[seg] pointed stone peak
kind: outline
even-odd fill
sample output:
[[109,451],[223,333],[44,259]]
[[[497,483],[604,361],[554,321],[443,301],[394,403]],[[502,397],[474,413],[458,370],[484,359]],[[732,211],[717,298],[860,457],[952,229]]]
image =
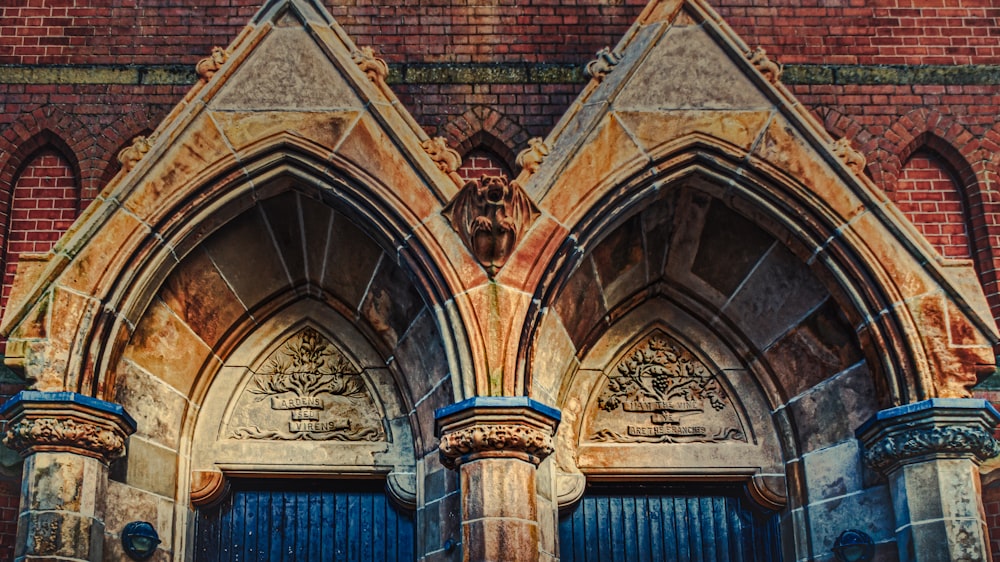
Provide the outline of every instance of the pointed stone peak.
[[[262,7],[251,21],[252,25],[259,25],[270,22],[276,26],[297,26],[307,22],[324,25],[330,25],[335,21],[322,4],[315,0],[268,0]],[[299,23],[293,23],[296,19]]]

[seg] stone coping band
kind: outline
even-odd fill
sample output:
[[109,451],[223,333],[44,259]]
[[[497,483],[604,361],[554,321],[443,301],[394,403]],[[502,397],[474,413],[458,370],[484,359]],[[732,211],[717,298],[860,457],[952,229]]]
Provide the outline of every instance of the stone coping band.
[[561,412],[555,408],[524,396],[517,396],[513,397],[474,397],[435,410],[435,420],[439,420],[469,409],[490,409],[525,408],[549,418],[556,422],[561,421]]
[[958,398],[932,398],[883,410],[878,412],[856,430],[855,434],[859,439],[876,425],[886,425],[902,418],[924,417],[939,412],[945,412],[973,417],[980,416],[991,418],[994,425],[1000,422],[1000,413],[986,399]]
[[121,405],[73,392],[64,391],[56,392],[49,392],[25,390],[19,392],[0,407],[0,416],[8,417],[11,412],[32,404],[46,404],[53,405],[60,404],[81,406],[85,408],[113,415],[119,418],[134,432],[137,427],[137,423],[125,410]]
[[[1000,65],[975,64],[969,65],[846,65],[824,64],[785,64],[781,80],[786,85],[1000,85]],[[498,63],[391,63],[387,84],[583,84],[589,81],[583,71],[584,63],[541,63],[502,62]],[[76,85],[99,84],[149,85],[193,85],[198,79],[193,65],[169,64],[129,65],[106,64],[0,64],[0,84],[57,84]]]

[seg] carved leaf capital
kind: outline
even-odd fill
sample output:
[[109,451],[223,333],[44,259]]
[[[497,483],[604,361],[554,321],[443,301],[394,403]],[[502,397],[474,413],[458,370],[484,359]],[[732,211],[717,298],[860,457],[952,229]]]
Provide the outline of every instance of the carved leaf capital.
[[864,454],[866,463],[876,470],[885,473],[900,465],[917,460],[936,457],[955,458],[969,458],[978,463],[1000,454],[1000,445],[990,432],[982,428],[961,426],[941,426],[913,430],[892,434],[884,437],[869,447]]
[[517,458],[537,465],[554,451],[551,430],[519,423],[489,423],[458,428],[443,435],[439,447],[444,465],[449,468],[455,468],[463,462],[488,457]]
[[40,451],[61,452],[69,452],[99,459],[108,462],[124,456],[126,434],[117,427],[77,420],[42,417],[43,418],[24,418],[9,426],[4,437],[4,444],[24,456]]

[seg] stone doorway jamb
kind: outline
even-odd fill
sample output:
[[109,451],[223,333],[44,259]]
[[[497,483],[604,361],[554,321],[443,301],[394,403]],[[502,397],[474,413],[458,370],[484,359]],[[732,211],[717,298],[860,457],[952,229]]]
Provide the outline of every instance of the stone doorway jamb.
[[865,447],[865,462],[888,478],[893,504],[898,552],[901,562],[947,562],[955,560],[974,562],[989,560],[989,541],[982,498],[979,469],[982,462],[1000,453],[1000,446],[992,434],[1000,419],[1000,414],[984,399],[936,398],[881,411],[858,429],[857,435]]
[[539,558],[539,531],[537,513],[536,466],[553,451],[552,439],[560,418],[560,411],[526,397],[475,397],[437,410],[435,416],[440,443],[439,448],[443,464],[458,471],[460,476],[462,515],[462,549],[464,562],[536,562]]
[[136,428],[136,423],[120,405],[71,392],[21,391],[0,408],[0,415],[8,420],[4,443],[24,457],[22,489],[15,556],[15,561],[54,560],[99,562],[103,559],[104,515],[109,462],[125,455],[125,440]]

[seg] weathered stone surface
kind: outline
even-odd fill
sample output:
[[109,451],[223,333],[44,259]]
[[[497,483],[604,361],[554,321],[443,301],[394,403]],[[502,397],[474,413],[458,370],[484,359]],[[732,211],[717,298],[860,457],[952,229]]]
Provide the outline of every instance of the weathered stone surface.
[[691,265],[691,272],[707,282],[726,297],[730,297],[757,264],[774,242],[771,236],[749,221],[728,208],[718,200],[712,199],[706,216],[697,247],[697,253]]
[[[204,242],[204,247],[212,262],[246,308],[252,310],[280,291],[285,290],[290,282],[281,257],[276,251],[274,242],[263,219],[260,208],[255,207],[236,217]],[[247,259],[247,248],[253,248],[253,262]]]
[[817,559],[831,553],[831,548],[840,534],[847,529],[858,529],[868,534],[876,542],[884,542],[891,539],[895,533],[892,510],[888,487],[879,486],[841,497],[811,504],[809,508],[810,533],[813,538],[813,551],[810,555]]
[[529,463],[504,459],[485,458],[463,464],[460,471],[462,496],[462,521],[471,521],[486,517],[491,518],[520,519],[534,522],[537,514],[536,502],[532,500],[535,493],[535,467]]
[[647,273],[644,261],[646,257],[643,233],[642,215],[636,215],[625,222],[611,233],[594,248],[591,254],[608,308],[612,308],[647,283]]
[[707,135],[748,151],[761,132],[770,115],[770,111],[732,111],[704,110],[698,111],[686,110],[660,113],[647,111],[639,112],[617,111],[616,116],[646,151],[650,152],[664,144],[691,135]]
[[419,401],[450,374],[442,346],[439,332],[434,317],[425,309],[415,320],[398,345],[395,356],[400,372],[410,375],[405,380],[414,401]]
[[765,355],[783,390],[786,399],[792,398],[860,361],[862,357],[857,338],[832,300],[827,300],[796,326],[792,328],[766,350]]
[[771,107],[771,102],[755,87],[750,84],[743,72],[701,27],[672,27],[661,37],[644,62],[630,79],[629,83],[614,103],[619,110],[657,109],[762,109]]
[[215,267],[210,257],[204,251],[196,250],[187,256],[171,274],[164,283],[159,293],[159,297],[167,307],[210,347],[214,348],[226,334],[247,312],[226,281]]
[[254,50],[255,56],[248,59],[229,76],[224,86],[209,103],[213,110],[243,110],[360,109],[363,105],[360,99],[339,74],[327,56],[309,35],[296,28],[274,28]]
[[157,300],[152,303],[136,330],[124,352],[124,358],[131,361],[186,395],[191,389],[197,374],[211,354],[211,349],[161,301]]
[[330,151],[337,146],[348,129],[359,117],[358,111],[312,111],[308,112],[294,111],[272,112],[250,111],[214,111],[210,113],[231,145],[238,151],[271,136],[287,132],[309,140]]
[[175,449],[180,446],[180,433],[188,403],[176,390],[164,381],[153,376],[129,361],[121,361],[118,375],[118,384],[116,388],[115,401],[123,406],[136,421],[137,429],[136,434],[149,439],[166,447]]
[[828,293],[805,264],[783,246],[776,244],[756,265],[747,278],[742,281],[738,290],[724,309],[724,314],[742,327],[744,332],[761,349],[767,348],[775,339],[801,323],[821,303],[828,297]]
[[863,488],[863,473],[859,448],[857,440],[852,439],[803,455],[804,473],[807,487],[804,491],[810,503],[816,503],[835,499],[855,493]]
[[178,457],[176,452],[146,440],[140,437],[134,437],[130,439],[128,454],[124,462],[124,482],[131,486],[154,493],[167,498],[174,497],[176,490],[176,484]]
[[586,343],[588,335],[604,324],[604,319],[607,312],[596,270],[591,259],[584,259],[580,265],[569,279],[560,299],[555,304],[554,309],[561,319],[576,347],[580,348]]
[[420,295],[410,281],[403,269],[392,262],[387,258],[383,258],[379,263],[360,308],[360,313],[370,325],[382,338],[387,350],[394,349],[403,335],[424,308],[424,304]]
[[792,415],[793,422],[798,429],[800,442],[803,452],[808,452],[844,440],[852,435],[857,427],[877,411],[878,406],[872,385],[871,376],[866,366],[862,364],[853,367],[828,380],[826,384],[811,389],[789,403]]
[[345,216],[335,212],[326,245],[322,272],[321,285],[338,297],[353,310],[360,305],[380,259],[383,259],[383,251],[376,243]]

